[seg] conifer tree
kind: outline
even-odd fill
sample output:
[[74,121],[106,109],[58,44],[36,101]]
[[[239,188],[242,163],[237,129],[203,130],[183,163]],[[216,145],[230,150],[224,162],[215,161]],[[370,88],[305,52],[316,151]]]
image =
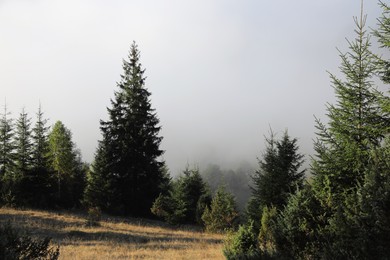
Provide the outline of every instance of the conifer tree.
[[15,202],[15,194],[13,190],[13,187],[15,183],[14,173],[15,167],[15,150],[14,137],[13,122],[11,118],[10,119],[10,114],[7,110],[7,106],[5,104],[4,108],[4,112],[0,120],[0,178],[1,198],[2,202],[6,204],[12,206]]
[[256,228],[259,228],[262,211],[264,206],[271,207],[273,206],[280,210],[286,203],[290,195],[291,194],[295,193],[297,189],[301,188],[303,184],[304,174],[305,170],[299,170],[303,163],[303,155],[299,154],[298,150],[297,139],[291,139],[286,131],[280,141],[276,139],[271,131],[271,137],[266,139],[267,145],[263,158],[263,160],[259,160],[259,168],[252,177],[253,179],[252,196],[248,204],[248,217],[253,220]]
[[13,124],[12,120],[9,116],[11,114],[7,111],[7,107],[5,104],[4,108],[4,112],[0,120],[0,174],[1,178],[12,178],[12,173],[14,166],[14,151],[15,147],[13,137],[14,137]]
[[235,227],[237,223],[237,220],[239,215],[237,210],[235,198],[230,192],[226,191],[225,186],[220,186],[217,190],[213,198],[209,207],[206,207],[202,215],[202,219],[205,225],[206,230],[214,232],[222,232]]
[[164,218],[164,220],[172,224],[202,224],[202,215],[204,211],[211,203],[211,197],[209,189],[205,182],[203,180],[197,168],[191,169],[187,167],[181,176],[172,183],[168,193],[161,193],[154,202],[151,208],[151,212],[155,215]]
[[75,184],[75,180],[79,178],[78,174],[86,174],[83,172],[78,172],[82,169],[81,162],[78,158],[78,153],[72,141],[72,133],[61,121],[57,121],[53,127],[48,137],[49,143],[49,157],[52,171],[54,174],[57,185],[56,194],[57,202],[62,206],[69,207],[79,203],[78,202],[81,198],[74,193]]
[[43,169],[48,167],[48,135],[49,127],[46,126],[47,120],[43,116],[41,105],[39,105],[38,111],[36,116],[36,122],[34,127],[32,130],[32,138],[33,142],[32,153],[32,160],[33,168],[39,169]]
[[49,163],[49,150],[48,135],[49,127],[46,126],[47,120],[42,117],[44,116],[40,105],[36,117],[36,121],[31,134],[32,143],[31,160],[31,169],[23,179],[21,185],[21,189],[23,192],[23,203],[28,206],[37,207],[46,207],[53,206],[54,200],[53,196],[56,183],[53,178]]
[[340,68],[345,77],[344,81],[331,74],[330,75],[337,100],[336,104],[331,104],[327,106],[329,121],[328,126],[317,120],[317,140],[315,144],[316,157],[313,162],[313,173],[315,177],[314,187],[321,196],[323,200],[327,202],[328,206],[337,205],[342,193],[355,190],[358,183],[363,182],[365,169],[369,161],[370,150],[380,146],[382,140],[388,132],[389,122],[386,114],[381,107],[380,101],[385,97],[374,87],[373,78],[376,71],[376,58],[370,51],[370,39],[365,30],[366,17],[362,13],[360,19],[355,18],[356,30],[356,39],[349,43],[349,52],[345,53],[340,52],[341,62]]
[[[109,199],[106,203],[107,209],[112,212],[137,216],[149,215],[152,204],[161,191],[162,183],[169,181],[164,174],[164,162],[159,160],[163,152],[159,147],[162,139],[159,135],[160,128],[159,121],[154,110],[151,105],[150,98],[151,93],[146,89],[145,84],[144,70],[140,62],[140,53],[137,46],[134,42],[130,49],[128,60],[123,60],[123,73],[114,98],[111,102],[112,107],[108,108],[109,120],[100,122],[103,139],[99,144],[93,168],[88,179],[88,187],[86,193],[86,198],[92,198],[91,194]],[[97,183],[103,183],[99,189]]]
[[24,109],[23,109],[17,121],[16,128],[15,142],[16,150],[16,155],[15,153],[16,161],[15,159],[16,166],[16,173],[19,179],[23,178],[26,174],[31,168],[32,160],[32,153],[31,130],[31,120],[28,116]]
[[[319,256],[329,259],[339,258],[362,259],[377,258],[375,254],[371,255],[372,247],[378,252],[386,252],[376,246],[381,246],[389,242],[382,237],[389,229],[388,218],[382,216],[388,214],[388,207],[383,205],[388,203],[388,196],[380,196],[376,191],[380,190],[386,194],[389,167],[382,163],[376,163],[376,151],[381,150],[384,144],[384,140],[389,133],[389,115],[384,108],[383,101],[389,99],[375,87],[373,78],[378,69],[377,57],[370,52],[370,39],[365,30],[366,17],[361,14],[360,18],[355,18],[356,30],[356,37],[353,41],[349,41],[349,53],[340,53],[341,63],[340,69],[345,79],[340,79],[332,74],[330,75],[337,99],[336,103],[328,105],[328,124],[324,124],[316,119],[318,132],[315,147],[316,154],[312,164],[313,180],[310,198],[304,197],[298,201],[302,204],[311,200],[311,205],[318,205],[306,208],[290,203],[284,212],[284,219],[279,223],[284,223],[284,229],[299,230],[303,235],[310,234],[309,239],[301,239],[297,242],[296,235],[289,231],[285,234],[291,234],[289,243],[278,243],[285,246],[290,244],[289,252],[294,251],[294,247],[310,252],[305,256],[315,258]],[[382,162],[390,160],[385,156]],[[312,224],[308,219],[315,220]],[[311,223],[303,225],[298,223]]]

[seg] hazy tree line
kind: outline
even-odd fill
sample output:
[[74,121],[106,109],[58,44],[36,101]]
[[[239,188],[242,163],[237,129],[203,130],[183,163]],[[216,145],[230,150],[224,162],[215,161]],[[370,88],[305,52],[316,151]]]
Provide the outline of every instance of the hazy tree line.
[[[172,179],[162,156],[159,119],[150,102],[150,93],[145,86],[144,70],[141,65],[138,47],[133,42],[127,60],[123,60],[123,72],[108,111],[109,119],[100,122],[102,137],[98,144],[94,162],[89,166],[82,162],[80,155],[73,142],[71,132],[59,120],[50,130],[40,108],[33,126],[28,115],[23,110],[15,123],[5,108],[0,121],[0,155],[1,201],[2,205],[61,208],[83,207],[96,209],[112,214],[140,217],[157,217],[172,224],[198,224],[213,232],[229,231],[224,250],[225,256],[232,259],[259,259],[263,258],[290,259],[388,259],[390,255],[390,153],[390,97],[378,90],[374,82],[390,83],[390,62],[370,52],[371,38],[365,27],[365,17],[356,18],[356,38],[349,42],[349,51],[345,53],[340,52],[342,79],[330,74],[331,81],[336,95],[336,103],[327,105],[328,124],[315,118],[317,131],[310,171],[302,169],[303,161],[296,138],[290,137],[286,130],[280,138],[271,133],[265,140],[266,146],[255,172],[248,174],[249,167],[242,167],[234,171],[225,171],[214,165],[210,165],[201,173],[197,167],[187,167],[179,177]],[[385,52],[390,49],[390,9],[382,2],[383,14],[378,20],[379,26],[373,33]],[[245,206],[239,211],[236,201]],[[306,179],[306,173],[310,173],[310,178]]]

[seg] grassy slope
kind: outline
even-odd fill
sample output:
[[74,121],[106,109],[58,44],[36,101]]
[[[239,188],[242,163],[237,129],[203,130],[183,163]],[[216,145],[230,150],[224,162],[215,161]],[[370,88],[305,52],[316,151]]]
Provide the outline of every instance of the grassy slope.
[[0,223],[10,221],[13,226],[25,230],[31,235],[39,237],[48,236],[52,237],[54,242],[60,244],[60,259],[175,259],[224,259],[222,252],[222,235],[206,233],[188,228],[174,229],[160,222],[147,221],[136,219],[103,217],[100,227],[85,227],[85,216],[77,214],[30,210],[18,210],[6,208],[0,208]]

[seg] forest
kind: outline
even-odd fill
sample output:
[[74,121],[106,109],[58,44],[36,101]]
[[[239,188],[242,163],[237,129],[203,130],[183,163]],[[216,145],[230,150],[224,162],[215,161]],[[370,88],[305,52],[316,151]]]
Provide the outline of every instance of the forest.
[[[355,39],[348,39],[348,51],[339,51],[341,77],[329,72],[331,86],[334,90],[336,102],[327,104],[326,121],[315,118],[316,136],[309,169],[304,169],[304,156],[299,149],[298,139],[289,135],[287,129],[280,137],[271,130],[265,138],[266,147],[259,159],[257,169],[253,170],[247,164],[235,170],[225,170],[217,165],[209,165],[204,171],[188,165],[180,175],[173,178],[162,156],[164,152],[160,147],[162,141],[160,121],[150,99],[151,93],[147,88],[138,45],[133,41],[127,59],[123,60],[121,79],[117,84],[111,104],[107,109],[108,119],[100,121],[101,138],[98,142],[94,160],[90,165],[82,161],[80,152],[72,139],[72,132],[59,120],[51,128],[40,105],[34,121],[23,109],[17,118],[12,118],[5,104],[0,120],[0,205],[6,208],[25,208],[57,210],[69,209],[87,212],[90,225],[98,225],[102,214],[162,221],[173,227],[188,225],[200,227],[206,232],[224,234],[223,254],[228,259],[390,259],[390,99],[388,87],[390,82],[390,61],[384,58],[390,52],[390,7],[381,2],[382,16],[378,18],[378,27],[373,29],[366,27],[366,16],[362,13],[355,18]],[[51,259],[59,258],[60,250],[48,249],[50,238],[33,249],[41,252]],[[13,243],[0,243],[0,256],[19,259]],[[11,241],[7,235],[16,236],[7,225],[0,228],[2,241]],[[374,52],[371,46],[374,40],[378,42],[381,54]],[[28,240],[17,246],[40,243]]]

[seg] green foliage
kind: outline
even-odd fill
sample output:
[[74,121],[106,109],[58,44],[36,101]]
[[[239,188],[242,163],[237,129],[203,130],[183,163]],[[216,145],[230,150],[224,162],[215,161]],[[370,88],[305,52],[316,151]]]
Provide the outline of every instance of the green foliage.
[[336,95],[337,101],[335,105],[328,105],[329,124],[325,125],[317,120],[318,137],[315,145],[316,157],[313,163],[313,173],[315,174],[314,185],[318,193],[329,200],[332,205],[337,205],[342,198],[338,196],[348,190],[352,191],[357,184],[362,182],[364,178],[364,172],[369,160],[369,151],[379,145],[388,131],[389,124],[388,115],[381,109],[380,100],[385,98],[382,93],[378,92],[373,84],[373,77],[377,69],[376,58],[370,51],[370,39],[365,30],[365,17],[361,16],[359,20],[355,18],[357,36],[355,41],[349,43],[349,52],[340,54],[342,62],[340,68],[346,79],[342,80],[332,74],[330,75]]
[[224,242],[224,246],[223,251],[224,254],[227,259],[241,259],[245,260],[256,259],[263,259],[259,250],[258,251],[258,246],[257,233],[254,228],[253,221],[251,221],[245,225],[240,225],[240,226],[237,232],[231,231],[227,236]]
[[41,260],[45,259],[50,260],[55,260],[59,258],[59,247],[52,247],[50,244],[51,240],[50,238],[38,239],[34,239],[27,235],[22,235],[14,229],[13,229],[9,223],[6,225],[0,226],[0,259],[8,260],[21,259],[19,260],[30,259],[34,259]]
[[[390,10],[389,6],[385,2],[379,1],[380,5],[382,9],[382,13],[381,17],[378,18],[378,29],[374,30],[373,33],[376,37],[381,47],[388,50],[390,49]],[[390,83],[390,62],[387,60],[383,59],[379,59],[379,72],[383,81],[387,83]]]
[[14,132],[12,128],[13,124],[11,118],[9,118],[10,114],[7,110],[7,106],[4,106],[4,112],[0,120],[0,165],[1,195],[1,199],[4,204],[12,205],[15,197],[12,188],[14,184],[14,178],[13,173],[14,167],[15,147],[13,138],[14,136]]
[[42,109],[40,105],[37,114],[35,126],[32,130],[32,138],[33,142],[32,151],[32,162],[33,168],[40,170],[47,169],[48,165],[48,156],[49,148],[48,135],[49,127],[46,126],[47,122],[47,119],[44,119]]
[[390,254],[390,239],[388,235],[390,230],[390,182],[389,145],[387,140],[384,147],[371,151],[371,159],[366,169],[365,176],[363,184],[358,186],[356,193],[346,193],[343,201],[337,208],[336,213],[330,218],[328,228],[327,226],[328,235],[331,239],[325,248],[325,254],[332,258],[336,256],[352,259],[387,259]]
[[315,143],[316,156],[313,161],[312,168],[314,176],[312,184],[291,197],[286,206],[278,217],[275,228],[275,240],[278,253],[286,258],[307,259],[388,259],[389,240],[386,235],[389,231],[389,191],[388,178],[390,170],[388,166],[389,158],[387,143],[383,141],[389,132],[390,120],[388,111],[384,104],[388,104],[388,98],[378,91],[373,84],[373,77],[378,68],[376,57],[370,51],[370,39],[364,30],[365,18],[362,14],[360,19],[355,18],[357,36],[354,42],[349,42],[349,52],[340,54],[342,63],[340,68],[346,79],[340,79],[331,74],[332,83],[336,93],[337,102],[333,105],[328,105],[329,124],[325,125],[316,119],[317,127],[317,139]]
[[285,208],[277,215],[273,233],[278,254],[288,259],[317,259],[321,258],[321,245],[323,241],[322,231],[321,227],[325,225],[327,221],[326,217],[327,217],[318,201],[315,197],[310,185],[306,185],[303,189],[291,196]]
[[17,179],[21,179],[31,167],[32,159],[32,153],[31,130],[31,120],[23,109],[18,120],[17,119],[16,130],[15,142],[16,150],[15,159],[16,167],[15,171]]
[[80,151],[76,150],[72,141],[72,135],[70,130],[64,126],[64,125],[61,121],[57,121],[53,127],[48,137],[49,143],[49,160],[51,167],[51,169],[55,177],[57,186],[56,193],[56,200],[59,205],[67,207],[78,205],[80,199],[81,199],[85,184],[85,176],[86,168],[81,161]]
[[54,191],[53,190],[55,184],[52,177],[52,173],[49,164],[48,158],[49,154],[48,143],[48,133],[49,129],[46,125],[47,121],[43,116],[41,106],[39,106],[34,127],[32,128],[31,135],[31,149],[30,156],[31,160],[30,169],[26,172],[25,172],[20,184],[21,196],[22,197],[20,203],[25,206],[33,207],[46,208],[51,206],[54,204],[53,195]]
[[265,255],[272,256],[276,254],[275,229],[275,222],[277,215],[277,209],[274,207],[269,208],[265,206],[262,213],[261,218],[261,226],[258,239],[260,244],[260,249]]
[[236,207],[235,199],[233,195],[226,191],[224,186],[220,186],[216,192],[211,202],[210,207],[206,207],[203,213],[202,218],[207,231],[216,232],[222,232],[234,228],[237,223],[238,213]]
[[248,204],[247,211],[248,217],[254,221],[256,228],[260,228],[260,223],[259,223],[263,208],[264,206],[271,207],[273,206],[280,210],[286,203],[290,195],[294,193],[302,186],[304,175],[304,170],[300,171],[299,169],[303,163],[303,155],[299,154],[298,151],[297,139],[291,139],[286,131],[281,139],[277,141],[271,132],[271,137],[266,139],[267,145],[266,150],[263,156],[263,160],[259,160],[259,170],[252,176],[253,180],[252,196]]
[[210,193],[208,188],[201,176],[198,168],[190,169],[187,167],[179,178],[172,183],[172,187],[168,194],[161,194],[154,202],[151,210],[154,215],[161,217],[171,224],[188,224],[201,223],[201,217],[206,207],[210,205],[211,199]]
[[160,194],[156,199],[153,204],[151,210],[152,213],[157,216],[163,219],[167,222],[171,224],[177,224],[182,223],[185,218],[186,206],[182,201],[178,201],[173,198],[172,196],[168,195],[164,195]]
[[114,98],[111,102],[111,108],[108,108],[109,120],[100,122],[103,139],[99,144],[92,170],[88,178],[88,185],[85,196],[85,203],[96,204],[104,210],[116,213],[137,216],[150,216],[150,209],[154,201],[162,191],[163,183],[168,183],[169,179],[164,172],[164,162],[159,160],[163,152],[159,147],[162,140],[158,135],[160,131],[159,120],[151,106],[150,97],[151,93],[146,89],[145,84],[144,70],[140,62],[140,54],[137,46],[134,42],[130,49],[128,60],[123,60],[123,73]]

